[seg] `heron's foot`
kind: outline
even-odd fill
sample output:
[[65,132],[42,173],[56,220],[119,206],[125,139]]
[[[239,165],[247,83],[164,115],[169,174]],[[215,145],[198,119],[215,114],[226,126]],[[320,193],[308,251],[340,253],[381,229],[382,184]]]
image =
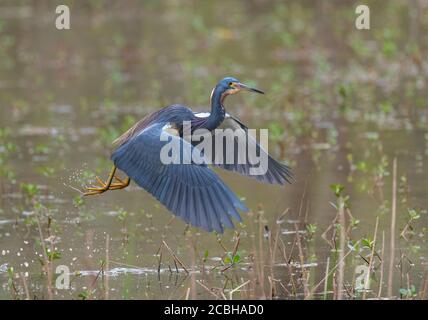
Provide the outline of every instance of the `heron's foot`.
[[113,178],[119,182],[113,183],[111,183],[105,182],[97,176],[96,178],[99,184],[99,186],[87,187],[84,196],[94,195],[103,193],[108,190],[116,190],[125,188],[129,185],[130,181],[130,180],[129,176],[127,179],[123,180],[116,176]]

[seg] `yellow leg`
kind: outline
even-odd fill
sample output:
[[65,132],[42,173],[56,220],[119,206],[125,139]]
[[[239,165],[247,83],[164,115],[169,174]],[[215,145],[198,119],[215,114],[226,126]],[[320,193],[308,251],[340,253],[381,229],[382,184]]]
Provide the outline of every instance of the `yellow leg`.
[[[86,188],[86,192],[83,194],[86,196],[90,195],[94,195],[103,193],[108,190],[116,190],[125,188],[129,185],[130,181],[130,180],[129,176],[127,179],[123,180],[115,176],[116,169],[115,165],[112,169],[106,182],[102,181],[99,177],[96,177],[100,186],[96,187],[88,187]],[[115,179],[120,182],[116,183],[112,183],[113,179]]]
[[124,180],[120,179],[119,178],[115,176],[114,178],[119,181],[119,183],[115,183],[111,184],[110,188],[108,189],[113,190],[117,190],[126,188],[130,183],[130,179],[129,177]]

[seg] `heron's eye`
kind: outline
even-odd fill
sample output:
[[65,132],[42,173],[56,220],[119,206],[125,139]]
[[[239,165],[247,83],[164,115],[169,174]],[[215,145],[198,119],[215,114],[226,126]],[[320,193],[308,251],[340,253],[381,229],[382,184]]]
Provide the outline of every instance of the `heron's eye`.
[[229,82],[229,86],[232,87],[233,86],[233,82]]

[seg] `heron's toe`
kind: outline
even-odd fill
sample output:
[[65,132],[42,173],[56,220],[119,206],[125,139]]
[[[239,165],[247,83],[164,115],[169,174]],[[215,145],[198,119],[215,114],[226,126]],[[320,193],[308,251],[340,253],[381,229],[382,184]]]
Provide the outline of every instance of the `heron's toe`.
[[[88,196],[93,195],[100,194],[104,192],[104,189],[103,191],[97,190],[90,190],[92,191],[87,191],[83,193],[83,196]],[[89,188],[86,189],[89,190]]]
[[100,178],[97,176],[96,177],[96,178],[98,182],[102,187],[106,187],[106,183]]

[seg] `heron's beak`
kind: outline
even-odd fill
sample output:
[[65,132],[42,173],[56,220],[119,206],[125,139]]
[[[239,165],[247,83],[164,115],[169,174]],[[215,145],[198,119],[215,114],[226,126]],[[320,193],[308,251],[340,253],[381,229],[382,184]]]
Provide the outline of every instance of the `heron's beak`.
[[256,88],[250,87],[242,83],[236,83],[235,86],[241,90],[243,90],[257,93],[262,94],[264,94],[264,92]]

